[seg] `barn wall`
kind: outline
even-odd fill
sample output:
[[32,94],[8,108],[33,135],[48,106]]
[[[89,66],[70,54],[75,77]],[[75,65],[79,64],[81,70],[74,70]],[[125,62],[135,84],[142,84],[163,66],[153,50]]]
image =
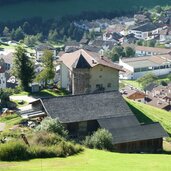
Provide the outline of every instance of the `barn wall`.
[[65,124],[65,127],[68,131],[70,136],[73,137],[81,137],[92,134],[95,131],[99,128],[99,125],[97,121],[95,120],[91,120],[93,121],[87,121],[79,122],[69,123]]
[[148,152],[153,153],[162,151],[163,142],[162,138],[160,138],[158,139],[147,140],[141,141],[131,142],[127,143],[115,144],[114,146],[116,151],[121,152],[139,152],[137,153],[144,152]]

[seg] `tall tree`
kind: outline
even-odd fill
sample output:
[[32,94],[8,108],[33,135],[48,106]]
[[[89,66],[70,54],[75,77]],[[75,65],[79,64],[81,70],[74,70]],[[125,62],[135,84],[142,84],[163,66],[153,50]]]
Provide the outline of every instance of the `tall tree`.
[[55,74],[53,62],[53,53],[51,51],[47,50],[45,50],[42,58],[42,61],[44,69],[37,75],[36,80],[36,81],[40,82],[44,82],[45,84],[46,87],[47,85],[47,83],[51,81],[53,82],[53,81]]
[[10,32],[8,27],[5,27],[3,31],[3,36],[8,37],[10,36]]
[[129,47],[125,47],[125,57],[134,57],[135,55],[135,50],[133,48]]
[[21,27],[19,26],[15,31],[15,37],[16,41],[18,41],[24,38],[24,33]]
[[29,83],[32,83],[33,80],[35,75],[34,70],[34,66],[32,60],[26,55],[26,51],[23,47],[19,46],[16,49],[16,51],[14,55],[13,69],[13,73],[19,81],[21,86],[25,91],[29,91]]

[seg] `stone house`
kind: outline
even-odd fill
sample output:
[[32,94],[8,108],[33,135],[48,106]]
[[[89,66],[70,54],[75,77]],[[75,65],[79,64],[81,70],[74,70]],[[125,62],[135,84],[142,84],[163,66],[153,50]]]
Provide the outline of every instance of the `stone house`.
[[58,65],[60,65],[60,72],[58,71],[60,78],[62,88],[66,89],[74,94],[81,94],[94,92],[103,91],[107,91],[118,90],[119,84],[119,72],[123,68],[117,64],[114,63],[103,56],[101,56],[97,53],[88,51],[81,49],[71,53],[66,53],[61,56],[58,61]]

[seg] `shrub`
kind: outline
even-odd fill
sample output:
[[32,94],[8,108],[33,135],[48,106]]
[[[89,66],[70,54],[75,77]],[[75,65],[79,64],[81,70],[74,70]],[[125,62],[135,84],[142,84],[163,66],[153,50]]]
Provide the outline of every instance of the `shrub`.
[[30,158],[44,158],[57,157],[56,151],[55,151],[53,147],[48,147],[37,145],[35,145],[28,148]]
[[49,133],[45,131],[40,131],[42,132],[37,132],[36,135],[33,135],[32,140],[32,144],[35,145],[33,144],[38,144],[46,146],[56,145],[60,143],[63,139],[62,137],[53,133]]
[[83,149],[80,145],[78,145],[74,144],[70,142],[62,141],[59,144],[50,146],[43,146],[39,144],[37,145],[31,145],[30,147],[26,145],[22,142],[11,142],[13,141],[3,144],[0,144],[0,161],[18,161],[31,159],[36,158],[41,158],[60,157],[65,157],[76,154],[84,150]]
[[0,144],[0,160],[5,161],[3,160],[8,161],[14,161],[25,160],[30,158],[30,155],[27,149],[27,147],[24,143],[20,142],[8,142],[10,143]]
[[104,129],[100,129],[98,130],[95,132],[94,132],[92,136],[87,136],[84,142],[83,141],[84,145],[85,145],[90,148],[102,149],[107,150],[111,150],[109,151],[113,150],[112,138],[112,134],[108,131]]
[[36,127],[36,130],[39,131],[47,131],[53,133],[55,133],[63,137],[65,137],[69,134],[68,133],[64,128],[63,125],[58,121],[60,120],[49,118],[51,117],[48,117],[44,119],[39,126]]

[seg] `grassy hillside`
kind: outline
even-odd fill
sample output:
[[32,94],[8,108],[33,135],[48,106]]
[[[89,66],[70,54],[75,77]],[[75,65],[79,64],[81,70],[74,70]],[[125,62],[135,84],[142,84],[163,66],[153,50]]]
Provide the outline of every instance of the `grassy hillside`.
[[154,171],[170,171],[171,169],[171,157],[170,155],[156,154],[124,154],[114,153],[96,150],[86,150],[83,153],[75,156],[65,158],[39,159],[29,161],[19,162],[0,162],[0,171],[43,171],[41,170],[48,171],[102,171],[115,171],[113,170],[120,171],[136,171],[134,170],[141,171],[147,170]]
[[118,10],[126,10],[135,9],[140,6],[151,7],[158,5],[171,5],[171,1],[169,0],[138,0],[119,0],[121,1],[113,0],[67,0],[65,1],[62,0],[58,1],[42,1],[44,2],[38,1],[27,1],[19,3],[0,6],[0,21],[17,20],[24,18],[28,18],[32,17],[39,16],[43,17],[45,19],[49,19],[47,18],[73,14],[71,15],[79,14],[84,11],[104,11],[108,12]]
[[171,112],[167,112],[167,111],[156,108],[142,103],[136,102],[129,100],[127,100],[128,104],[132,110],[135,114],[138,119],[141,123],[147,123],[156,122],[160,122],[166,131],[171,135]]

